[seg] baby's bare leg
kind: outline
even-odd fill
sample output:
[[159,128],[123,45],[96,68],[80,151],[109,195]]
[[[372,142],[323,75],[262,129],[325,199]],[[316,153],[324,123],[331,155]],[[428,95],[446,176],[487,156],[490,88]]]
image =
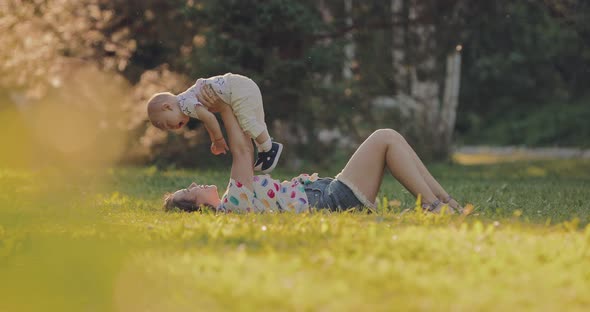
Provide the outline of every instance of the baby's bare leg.
[[363,142],[350,159],[341,173],[342,179],[354,184],[367,198],[371,200],[376,198],[378,192],[382,181],[384,168],[387,167],[395,178],[407,189],[415,196],[421,195],[425,203],[431,203],[436,202],[437,198],[425,180],[417,165],[412,153],[408,150],[408,146],[403,137],[395,131],[390,129],[381,129],[376,131]]

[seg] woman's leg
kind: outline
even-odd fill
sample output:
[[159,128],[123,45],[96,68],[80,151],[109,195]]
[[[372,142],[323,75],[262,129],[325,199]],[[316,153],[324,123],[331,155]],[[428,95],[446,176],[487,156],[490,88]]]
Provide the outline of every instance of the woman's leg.
[[[437,198],[446,203],[449,198],[449,195],[430,173],[418,156],[404,138],[406,148],[411,155],[414,160],[415,164],[418,169],[431,190],[435,194]],[[448,203],[450,207],[457,209],[461,209],[460,205],[452,198]]]
[[425,203],[433,203],[438,199],[429,186],[417,165],[412,152],[404,138],[397,132],[391,129],[381,129],[376,131],[362,143],[350,159],[340,174],[341,178],[351,183],[370,200],[375,199],[380,187],[382,181],[384,168],[387,167],[395,178],[416,197],[420,193]]

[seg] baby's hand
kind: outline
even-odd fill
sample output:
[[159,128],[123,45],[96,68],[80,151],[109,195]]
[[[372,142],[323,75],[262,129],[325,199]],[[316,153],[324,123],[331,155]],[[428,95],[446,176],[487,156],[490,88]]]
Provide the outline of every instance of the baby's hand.
[[223,138],[216,139],[212,142],[211,146],[211,150],[212,154],[216,155],[225,154],[229,149],[229,148],[224,138],[222,137]]

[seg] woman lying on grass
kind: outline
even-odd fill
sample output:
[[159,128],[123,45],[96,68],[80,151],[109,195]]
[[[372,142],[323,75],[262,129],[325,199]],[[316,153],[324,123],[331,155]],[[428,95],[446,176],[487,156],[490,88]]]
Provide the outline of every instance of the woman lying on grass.
[[446,211],[451,213],[461,211],[461,207],[441,186],[432,176],[402,135],[391,129],[380,129],[374,132],[361,144],[340,173],[334,178],[318,178],[316,174],[311,175],[303,174],[288,181],[279,182],[268,175],[253,175],[254,150],[251,140],[241,129],[231,109],[212,91],[206,88],[198,100],[212,111],[216,111],[221,114],[229,139],[229,145],[232,156],[232,164],[229,184],[225,193],[220,200],[216,185],[199,185],[193,182],[189,187],[167,195],[165,199],[165,209],[169,210],[175,207],[185,211],[196,211],[204,206],[221,212],[308,211],[312,208],[321,208],[335,211],[356,207],[375,207],[375,199],[383,179],[384,167],[387,167],[394,177],[415,196],[421,193],[423,210],[437,213],[443,211],[443,207],[450,207]]

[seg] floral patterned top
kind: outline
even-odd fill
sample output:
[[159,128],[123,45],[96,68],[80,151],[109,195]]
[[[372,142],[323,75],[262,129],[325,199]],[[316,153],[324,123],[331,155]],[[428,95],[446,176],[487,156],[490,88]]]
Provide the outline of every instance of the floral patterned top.
[[223,75],[215,76],[208,78],[199,78],[194,85],[176,96],[181,109],[183,113],[190,117],[199,119],[195,109],[197,106],[202,105],[197,98],[197,94],[199,94],[202,86],[208,84],[212,86],[214,91],[218,94],[223,101],[229,104],[231,101],[231,93],[227,77],[232,73],[228,73]]
[[292,211],[297,213],[309,211],[308,199],[305,190],[304,185],[317,180],[317,172],[312,175],[302,174],[288,181],[280,182],[274,179],[269,175],[258,175],[253,177],[253,191],[247,188],[241,183],[231,178],[227,189],[221,200],[219,210],[227,212],[262,212],[285,211]]

